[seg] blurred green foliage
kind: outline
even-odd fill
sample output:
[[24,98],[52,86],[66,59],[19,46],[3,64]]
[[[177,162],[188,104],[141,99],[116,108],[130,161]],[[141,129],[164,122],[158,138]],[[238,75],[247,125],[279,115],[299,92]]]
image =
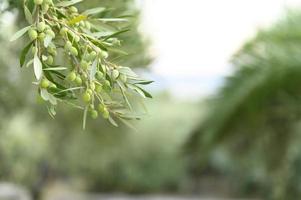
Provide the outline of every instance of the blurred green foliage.
[[210,111],[187,145],[189,149],[193,154],[194,166],[197,170],[209,165],[218,171],[230,176],[233,181],[243,191],[250,194],[258,194],[267,199],[299,199],[301,195],[300,168],[301,155],[300,146],[301,142],[300,138],[301,100],[301,16],[300,12],[290,11],[286,17],[268,29],[260,31],[255,38],[248,42],[244,46],[232,59],[235,70],[234,75],[226,79],[225,85],[209,103]]

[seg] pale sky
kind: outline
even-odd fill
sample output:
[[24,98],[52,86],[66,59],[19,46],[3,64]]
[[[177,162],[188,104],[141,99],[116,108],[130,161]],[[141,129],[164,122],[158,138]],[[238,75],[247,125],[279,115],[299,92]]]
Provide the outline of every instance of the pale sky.
[[221,82],[222,77],[231,73],[231,68],[228,63],[229,58],[245,41],[253,36],[259,28],[266,27],[281,16],[286,7],[295,7],[301,5],[301,0],[193,0],[138,0],[139,4],[143,11],[142,30],[152,41],[151,52],[156,59],[152,66],[152,70],[164,83],[167,88],[177,94],[179,90],[184,91],[181,96],[205,96],[212,93]]

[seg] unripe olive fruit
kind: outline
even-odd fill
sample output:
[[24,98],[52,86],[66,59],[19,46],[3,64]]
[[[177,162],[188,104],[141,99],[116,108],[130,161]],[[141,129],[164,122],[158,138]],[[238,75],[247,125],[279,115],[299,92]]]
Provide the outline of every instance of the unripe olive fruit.
[[54,83],[50,83],[50,88],[57,88],[57,87]]
[[29,37],[32,41],[33,40],[37,39],[38,35],[37,31],[33,29],[30,29],[28,32]]
[[57,55],[57,52],[55,48],[48,48],[47,50],[49,54],[51,54],[55,56]]
[[101,51],[100,54],[102,58],[108,58],[108,53],[105,51]]
[[80,64],[80,65],[83,70],[87,70],[89,65],[87,61],[83,60],[82,60]]
[[71,47],[70,49],[70,53],[74,56],[78,56],[78,52],[76,48],[75,47]]
[[90,85],[91,90],[93,90],[94,91],[96,87],[95,83],[93,81]]
[[111,85],[110,81],[106,80],[105,80],[104,84],[109,87],[111,86]]
[[119,71],[115,69],[112,71],[112,75],[113,79],[117,79],[119,76]]
[[55,38],[55,34],[51,29],[47,29],[49,30],[46,30],[46,34],[53,38]]
[[67,77],[68,80],[72,82],[75,81],[75,80],[77,77],[75,72],[70,72]]
[[99,104],[97,108],[98,108],[99,112],[103,113],[105,109],[105,105],[101,104]]
[[69,9],[69,11],[73,13],[77,13],[78,11],[78,10],[75,6],[71,6]]
[[85,74],[85,73],[81,75],[83,81],[86,81],[88,77],[87,74]]
[[37,26],[37,28],[39,32],[43,32],[45,30],[46,26],[45,22],[39,22]]
[[72,43],[69,41],[67,41],[64,48],[66,49],[64,50],[70,50],[72,47]]
[[75,80],[76,84],[78,85],[82,85],[82,80],[80,76],[78,75]]
[[33,46],[32,49],[32,54],[35,55],[37,53],[38,49],[37,47]]
[[74,35],[74,40],[75,42],[79,42],[80,41],[80,37],[78,35]]
[[92,51],[89,55],[89,60],[91,60],[91,61],[95,59],[97,55],[98,54],[94,51]]
[[86,92],[91,95],[93,95],[93,91],[91,89],[87,89]]
[[50,86],[50,82],[46,79],[43,79],[40,84],[41,88],[45,89],[49,87]]
[[82,96],[82,100],[87,103],[89,103],[91,100],[91,95],[87,92],[85,92]]
[[108,119],[110,115],[108,110],[106,109],[108,108],[104,108],[103,114],[103,118]]
[[96,110],[92,110],[90,114],[92,119],[97,119],[98,117],[98,112]]
[[34,2],[36,5],[40,5],[43,4],[43,0],[34,0]]
[[64,28],[61,28],[60,33],[62,36],[65,36],[68,30],[66,27],[62,27]]
[[100,85],[96,85],[95,89],[96,93],[100,93],[102,90],[102,86]]
[[123,74],[119,74],[121,75],[119,77],[122,82],[125,83],[127,82],[127,75]]
[[96,74],[96,78],[99,80],[101,80],[104,76],[105,75],[101,72],[99,70]]
[[42,11],[43,13],[47,13],[49,9],[49,5],[47,4],[43,4],[42,7]]
[[48,65],[52,65],[54,61],[53,57],[49,55],[47,58],[46,62]]
[[46,36],[45,33],[41,32],[43,33],[40,33],[38,36],[39,41],[42,42],[43,42]]

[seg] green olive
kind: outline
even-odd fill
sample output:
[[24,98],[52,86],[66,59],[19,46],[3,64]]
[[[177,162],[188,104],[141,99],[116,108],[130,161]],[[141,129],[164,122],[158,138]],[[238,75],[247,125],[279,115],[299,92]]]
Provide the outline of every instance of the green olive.
[[45,22],[39,22],[37,26],[37,28],[39,32],[43,32],[45,30],[46,26]]
[[55,38],[55,34],[51,29],[47,29],[49,30],[46,30],[46,34],[53,38]]
[[39,41],[42,42],[43,42],[46,36],[45,33],[41,32],[43,33],[40,33],[38,36]]
[[48,87],[53,88],[57,88],[57,87],[54,83],[50,83],[50,86]]
[[57,52],[55,48],[48,48],[47,50],[49,54],[51,54],[55,56],[57,55]]
[[90,114],[92,119],[97,119],[98,117],[98,112],[96,110],[92,110]]
[[65,36],[68,31],[69,30],[65,27],[63,27],[62,29],[61,27],[60,34],[60,35]]
[[111,85],[110,81],[106,80],[105,80],[104,84],[109,87],[111,86]]
[[71,47],[70,49],[70,53],[74,56],[78,56],[78,52],[76,48],[75,47]]
[[112,72],[112,76],[115,81],[119,76],[119,74],[120,74],[118,70],[114,69]]
[[102,87],[101,85],[96,85],[95,89],[96,93],[101,93],[103,88]]
[[80,65],[83,70],[87,70],[89,66],[88,62],[84,60],[82,60],[80,64]]
[[93,90],[94,91],[96,87],[95,83],[93,81],[90,85],[91,90]]
[[86,92],[92,96],[93,95],[93,91],[91,89],[87,89]]
[[110,115],[110,114],[107,108],[104,108],[103,114],[103,118],[108,119]]
[[91,95],[87,92],[86,92],[82,95],[82,99],[85,103],[89,103],[91,100]]
[[78,11],[78,10],[75,6],[71,6],[69,9],[69,11],[73,13],[77,13]]
[[50,82],[46,79],[43,79],[40,84],[40,87],[44,89],[48,88],[50,86]]
[[37,31],[34,29],[30,29],[28,32],[29,37],[32,41],[37,39],[38,35]]
[[32,49],[32,54],[35,55],[37,53],[38,49],[37,47],[33,46]]
[[106,57],[107,59],[109,55],[108,54],[106,51],[101,51],[100,53],[101,57],[106,59]]
[[77,35],[74,36],[74,41],[77,42],[81,41],[80,40],[80,37]]
[[49,9],[49,5],[47,4],[43,4],[42,7],[42,11],[43,13],[47,13]]
[[122,82],[125,83],[127,82],[127,75],[123,74],[119,74],[121,75],[119,77]]
[[48,65],[52,65],[54,61],[53,57],[49,55],[47,58],[46,62]]
[[64,48],[66,49],[64,50],[70,50],[72,47],[72,43],[69,41],[67,41]]
[[97,55],[98,54],[94,51],[92,51],[89,55],[89,60],[91,61],[95,59]]
[[69,73],[67,77],[68,80],[72,82],[75,81],[76,77],[77,79],[76,73],[72,71],[72,72]]
[[34,0],[34,2],[36,5],[40,5],[43,4],[43,0]]
[[82,85],[82,80],[80,76],[78,75],[75,80],[76,84],[78,85]]
[[104,74],[102,72],[98,71],[96,74],[96,78],[99,80],[103,79],[104,78]]
[[99,104],[98,107],[99,112],[103,113],[105,109],[105,105],[101,104]]

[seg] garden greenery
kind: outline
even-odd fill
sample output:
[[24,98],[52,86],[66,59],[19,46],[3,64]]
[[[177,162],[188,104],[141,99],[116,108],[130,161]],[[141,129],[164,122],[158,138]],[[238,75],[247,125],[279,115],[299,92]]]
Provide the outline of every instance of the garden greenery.
[[128,31],[120,28],[115,32],[109,31],[106,25],[114,26],[127,21],[125,17],[115,18],[100,18],[96,16],[106,10],[107,8],[99,7],[79,12],[75,5],[84,0],[71,0],[67,1],[53,0],[24,0],[24,11],[26,19],[30,25],[20,30],[12,36],[11,41],[14,41],[27,33],[30,41],[23,49],[20,56],[20,65],[28,67],[32,66],[36,80],[34,84],[38,86],[38,90],[41,97],[47,106],[49,114],[54,117],[56,113],[55,109],[59,101],[83,110],[84,114],[83,126],[85,129],[87,114],[89,113],[92,119],[96,119],[101,114],[103,118],[108,119],[113,125],[117,126],[116,118],[128,125],[128,120],[139,119],[140,117],[133,109],[133,101],[139,100],[145,98],[151,98],[151,95],[140,86],[152,83],[152,81],[142,79],[128,67],[120,66],[114,63],[114,58],[110,58],[110,53],[126,55],[127,54],[119,49],[121,42],[116,36]]

